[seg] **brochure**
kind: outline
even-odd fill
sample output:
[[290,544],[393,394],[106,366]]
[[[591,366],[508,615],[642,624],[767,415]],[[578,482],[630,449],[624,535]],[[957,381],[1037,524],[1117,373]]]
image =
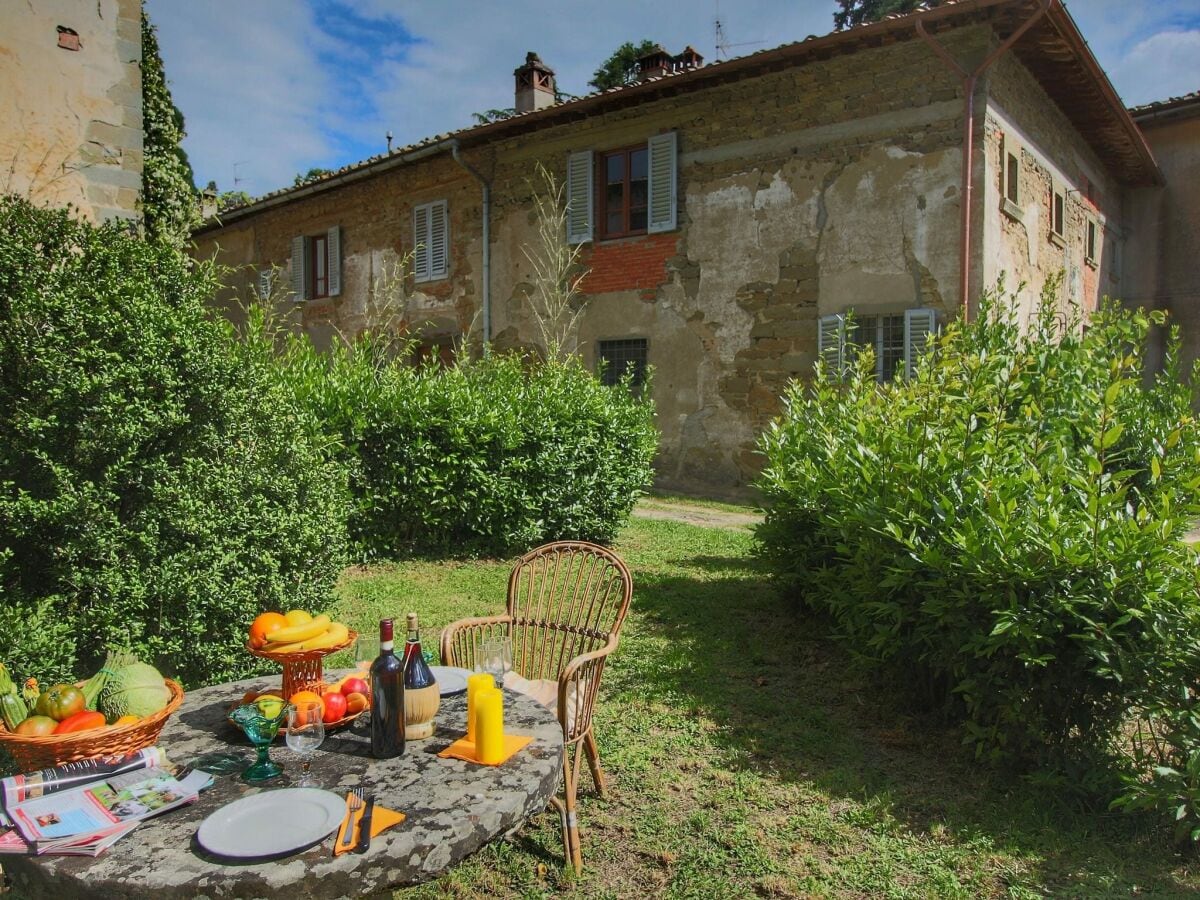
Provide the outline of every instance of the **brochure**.
[[49,794],[74,788],[126,772],[151,768],[164,768],[167,764],[165,755],[161,749],[152,746],[129,754],[98,757],[0,779],[0,802],[6,811],[19,802]]

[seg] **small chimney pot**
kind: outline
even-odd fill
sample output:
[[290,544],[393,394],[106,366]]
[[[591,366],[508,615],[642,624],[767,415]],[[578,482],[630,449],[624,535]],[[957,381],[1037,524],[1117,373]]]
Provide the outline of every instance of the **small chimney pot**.
[[555,72],[544,64],[535,52],[528,52],[524,65],[514,70],[515,84],[515,112],[520,113],[534,111],[552,106],[555,102]]

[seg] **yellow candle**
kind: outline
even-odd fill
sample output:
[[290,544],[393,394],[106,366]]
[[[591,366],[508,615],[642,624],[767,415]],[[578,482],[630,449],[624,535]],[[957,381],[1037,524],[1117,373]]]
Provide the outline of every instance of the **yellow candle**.
[[494,677],[489,673],[478,673],[468,676],[467,682],[467,696],[468,700],[467,723],[467,741],[476,742],[475,720],[476,698],[477,692],[482,689],[495,689]]
[[476,757],[482,763],[495,764],[502,760],[504,752],[503,707],[503,693],[499,689],[484,689],[476,694],[476,723],[475,732],[477,736]]

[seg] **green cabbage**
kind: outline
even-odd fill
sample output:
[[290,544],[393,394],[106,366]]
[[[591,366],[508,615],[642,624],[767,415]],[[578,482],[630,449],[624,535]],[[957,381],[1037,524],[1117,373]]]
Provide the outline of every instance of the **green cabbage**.
[[162,676],[154,667],[142,662],[134,662],[109,673],[100,696],[99,708],[110,722],[125,715],[150,716],[162,710],[170,700],[170,691],[167,687]]

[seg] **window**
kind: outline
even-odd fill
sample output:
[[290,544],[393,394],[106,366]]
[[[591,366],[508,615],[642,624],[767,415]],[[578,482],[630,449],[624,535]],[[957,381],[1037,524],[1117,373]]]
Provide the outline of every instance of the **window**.
[[1085,262],[1094,267],[1096,266],[1097,260],[1097,250],[1098,228],[1096,220],[1088,217],[1086,227],[1085,252]]
[[[341,291],[341,239],[339,226],[334,226],[322,234],[310,236],[298,236],[292,239],[291,272],[291,287],[296,299],[304,300],[339,296]],[[260,290],[263,283],[260,275]]]
[[881,382],[912,375],[927,345],[929,336],[936,329],[936,314],[934,310],[916,307],[899,314],[854,316],[852,328],[844,313],[820,317],[818,332],[818,354],[830,371],[842,372],[860,349],[870,347],[874,350],[876,377]]
[[258,282],[257,289],[259,298],[265,300],[270,298],[272,286],[272,270],[268,268],[258,271]]
[[414,280],[419,283],[445,278],[448,274],[449,243],[447,201],[441,200],[414,207],[414,258],[413,262]]
[[598,361],[602,383],[610,386],[619,384],[627,372],[632,373],[630,383],[632,388],[639,389],[644,385],[647,363],[647,339],[621,339],[598,341]]
[[570,153],[567,163],[567,240],[573,244],[634,234],[656,233],[674,230],[677,226],[677,136],[675,131],[652,136],[645,144],[597,153],[589,150]]
[[1065,230],[1065,194],[1060,186],[1056,185],[1052,188],[1051,213],[1051,235],[1063,239]]
[[600,180],[599,209],[599,221],[602,239],[645,233],[647,225],[648,187],[648,151],[646,145],[600,154],[598,176]]
[[1005,194],[1006,199],[1016,205],[1019,201],[1020,164],[1019,153],[1008,151],[1006,155]]

